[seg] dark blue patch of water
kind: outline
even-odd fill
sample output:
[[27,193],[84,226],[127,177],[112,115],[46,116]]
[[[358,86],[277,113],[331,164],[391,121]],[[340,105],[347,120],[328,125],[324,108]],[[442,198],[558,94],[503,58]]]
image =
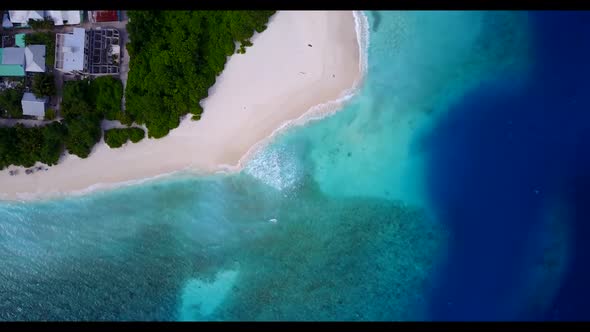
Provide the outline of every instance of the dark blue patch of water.
[[[590,152],[590,12],[536,12],[531,14],[533,37],[533,69],[525,85],[514,85],[511,77],[501,74],[492,82],[485,83],[456,104],[425,139],[430,154],[428,162],[428,182],[429,194],[437,216],[451,228],[452,237],[448,260],[438,269],[429,304],[432,320],[488,320],[581,319],[590,317],[590,307],[581,304],[590,293],[590,267],[585,267],[590,251],[590,241],[581,241],[590,237],[590,197],[589,188],[590,164],[587,157]],[[530,267],[530,249],[535,248],[542,222],[556,198],[565,198],[576,220],[569,220],[575,236],[573,256],[561,289],[550,311],[541,315],[523,315],[527,310],[519,306]]]

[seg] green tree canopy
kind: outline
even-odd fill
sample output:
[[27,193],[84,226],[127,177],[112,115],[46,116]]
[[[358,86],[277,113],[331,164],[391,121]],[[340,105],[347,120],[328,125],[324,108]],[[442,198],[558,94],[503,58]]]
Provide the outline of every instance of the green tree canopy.
[[199,102],[208,95],[208,91],[224,67],[228,57],[236,51],[235,43],[239,42],[245,47],[252,44],[248,41],[255,31],[261,32],[266,29],[266,24],[275,11],[132,11],[128,13],[130,21],[127,25],[131,43],[127,46],[131,57],[130,68],[126,90],[126,112],[131,120],[141,124],[146,124],[149,136],[157,138],[165,136],[169,131],[179,125],[180,117],[188,113],[196,115],[197,120],[202,112]]
[[90,153],[94,145],[100,140],[102,133],[100,125],[103,115],[96,108],[94,104],[90,88],[90,80],[69,81],[65,82],[63,91],[62,112],[68,131],[65,143],[66,147],[69,152],[85,159]]
[[99,141],[102,135],[102,132],[100,124],[100,119],[95,115],[90,115],[88,116],[83,116],[67,119],[65,123],[67,127],[68,133],[65,139],[65,146],[69,152],[83,158],[87,158],[95,144]]
[[13,89],[7,89],[3,91],[0,91],[0,110],[5,111],[9,117],[14,118],[21,118],[23,114],[21,101],[25,90],[21,87]]
[[121,103],[123,92],[123,86],[120,79],[110,76],[102,76],[91,81],[90,86],[90,95],[96,107],[96,111],[104,115],[107,120],[119,120],[122,114],[121,109]]
[[56,90],[54,78],[53,74],[39,73],[34,76],[32,84],[32,92],[38,97],[48,96],[52,96],[56,94]]
[[35,20],[29,19],[28,24],[33,30],[48,30],[53,28],[54,26],[54,21],[50,18],[46,18],[43,20]]
[[57,163],[63,150],[64,142],[67,130],[65,126],[58,121],[42,127],[34,127],[28,128],[19,123],[13,127],[0,127],[0,170],[10,165],[18,165],[26,167],[31,167],[38,161],[49,165],[53,165]]
[[105,131],[105,142],[108,146],[112,148],[116,148],[120,147],[124,144],[130,139],[134,144],[140,141],[145,137],[145,131],[141,128],[132,127],[130,128],[116,128],[110,129]]
[[69,119],[75,118],[79,116],[86,116],[90,114],[97,114],[95,107],[93,107],[90,91],[90,81],[86,78],[85,80],[67,81],[64,83],[62,104],[61,103],[62,114],[64,118]]

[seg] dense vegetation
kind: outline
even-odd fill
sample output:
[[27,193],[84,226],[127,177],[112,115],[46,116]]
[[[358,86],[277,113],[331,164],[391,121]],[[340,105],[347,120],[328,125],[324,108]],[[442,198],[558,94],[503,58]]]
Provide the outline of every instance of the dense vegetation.
[[197,120],[202,112],[199,102],[208,95],[208,90],[215,82],[216,76],[220,74],[224,67],[228,56],[236,52],[235,42],[239,42],[243,47],[251,45],[249,40],[255,31],[262,32],[274,11],[129,11],[130,22],[126,25],[131,42],[127,46],[130,56],[130,68],[126,91],[126,124],[134,122],[147,125],[149,137],[161,138],[179,125],[181,116],[191,112]]
[[100,123],[104,115],[97,110],[93,98],[97,93],[91,90],[91,82],[85,78],[85,80],[69,81],[64,84],[62,106],[62,114],[65,123],[68,129],[68,134],[66,138],[65,145],[69,152],[85,159],[90,153],[92,148],[100,139],[102,133]]
[[0,115],[3,117],[18,118],[22,118],[22,106],[21,102],[24,92],[22,85],[14,89],[7,89],[3,91],[0,91]]
[[50,108],[49,108],[45,110],[45,115],[44,119],[48,121],[54,120],[55,119],[57,115],[55,110]]
[[34,93],[36,97],[52,96],[56,94],[56,90],[54,78],[53,74],[39,73],[34,76],[31,88],[32,92]]
[[145,137],[145,131],[141,128],[133,127],[128,128],[116,128],[110,129],[105,131],[105,141],[108,146],[112,148],[116,148],[120,147],[124,144],[130,139],[134,144],[140,141]]
[[91,81],[90,88],[91,97],[96,106],[96,109],[99,113],[104,114],[104,117],[109,120],[122,120],[124,114],[121,110],[121,103],[123,92],[123,86],[120,80],[111,76],[102,76],[104,77],[99,77]]
[[46,45],[46,65],[53,67],[55,59],[55,42],[56,34],[50,31],[45,32],[37,32],[25,35],[25,43],[28,45],[38,44],[42,45]]
[[62,114],[68,133],[65,139],[65,146],[69,152],[85,159],[90,153],[94,145],[100,140],[102,133],[100,124],[102,119],[106,118],[112,120],[121,118],[121,109],[122,87],[121,81],[113,77],[101,77],[91,81],[87,79],[83,80],[71,81],[66,82],[63,89]]
[[48,30],[53,29],[54,25],[54,21],[50,18],[46,18],[43,20],[34,20],[30,19],[27,24],[34,30]]
[[37,160],[48,165],[53,165],[57,163],[63,150],[64,140],[66,133],[66,127],[57,121],[46,126],[27,128],[20,124],[13,127],[0,127],[0,170],[12,164],[30,167],[34,165]]
[[100,123],[100,118],[94,115],[85,116],[67,119],[65,121],[68,130],[68,134],[65,139],[65,145],[68,151],[69,152],[83,158],[88,157],[93,147],[100,139],[102,133]]

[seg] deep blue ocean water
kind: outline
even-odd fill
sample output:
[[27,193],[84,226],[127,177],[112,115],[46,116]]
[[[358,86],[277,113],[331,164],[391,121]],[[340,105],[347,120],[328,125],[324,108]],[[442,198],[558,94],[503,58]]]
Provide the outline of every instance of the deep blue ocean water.
[[367,75],[359,93],[337,114],[286,131],[251,159],[240,174],[201,176],[183,174],[108,191],[28,203],[1,202],[0,212],[0,320],[577,320],[589,317],[585,300],[589,294],[586,239],[589,234],[590,104],[589,91],[590,15],[585,12],[385,12],[366,12],[370,35]]
[[[436,211],[451,228],[454,235],[447,264],[444,268],[431,303],[433,318],[442,320],[541,319],[586,320],[589,314],[586,303],[590,268],[584,262],[588,261],[589,212],[590,140],[590,37],[590,12],[540,12],[530,14],[533,31],[534,64],[526,84],[515,89],[509,77],[501,77],[472,91],[449,110],[448,115],[438,123],[428,139],[430,154],[428,164],[430,194]],[[570,245],[571,264],[566,263],[563,281],[557,285],[544,285],[558,288],[556,298],[546,311],[516,311],[505,305],[519,300],[520,292],[531,281],[529,275],[531,250],[540,252],[545,248],[534,234],[545,231],[543,222],[553,205],[562,204],[572,213],[560,220],[573,236]]]

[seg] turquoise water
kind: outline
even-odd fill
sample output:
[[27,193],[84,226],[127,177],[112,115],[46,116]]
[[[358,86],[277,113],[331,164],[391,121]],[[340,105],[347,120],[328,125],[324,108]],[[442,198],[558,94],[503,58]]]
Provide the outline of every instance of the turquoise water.
[[248,162],[245,169],[238,174],[197,177],[184,174],[109,191],[82,196],[31,203],[0,203],[0,320],[412,320],[429,318],[428,297],[436,267],[444,260],[453,235],[445,223],[439,221],[426,192],[428,150],[422,140],[454,104],[475,87],[499,75],[510,75],[514,85],[526,83],[531,64],[529,21],[526,13],[484,12],[366,12],[370,25],[367,75],[359,93],[336,115],[287,130]]

